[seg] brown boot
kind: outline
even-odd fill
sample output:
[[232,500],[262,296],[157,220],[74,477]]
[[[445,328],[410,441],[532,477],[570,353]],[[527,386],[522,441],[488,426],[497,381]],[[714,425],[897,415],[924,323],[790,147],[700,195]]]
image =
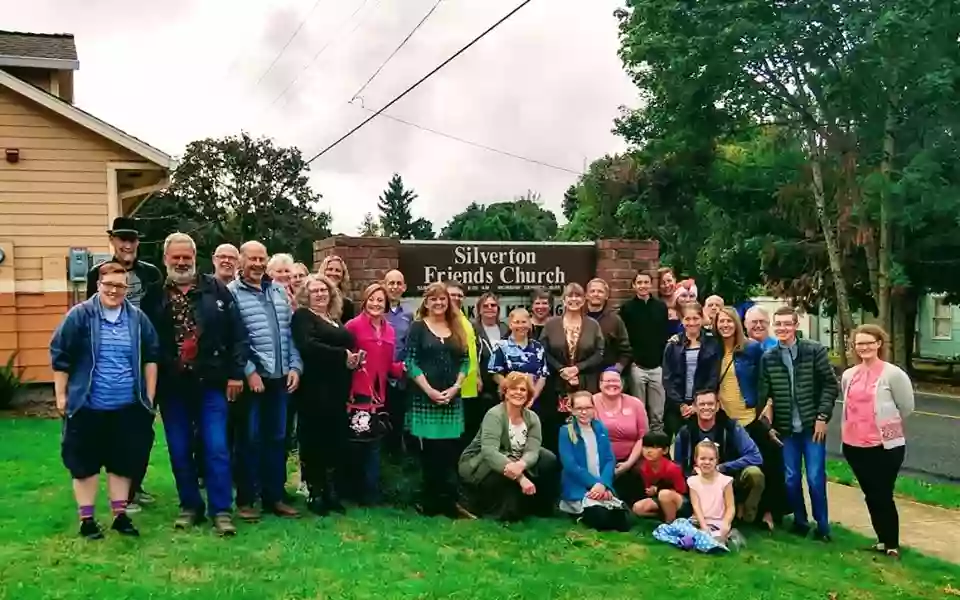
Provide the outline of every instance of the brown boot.
[[253,506],[239,506],[236,512],[237,516],[241,519],[248,522],[258,522],[261,518],[261,511]]
[[237,530],[229,513],[218,513],[213,520],[213,525],[218,534],[224,537],[230,537],[236,535]]
[[300,514],[298,510],[282,502],[278,502],[271,507],[271,512],[278,517],[289,518],[299,518]]

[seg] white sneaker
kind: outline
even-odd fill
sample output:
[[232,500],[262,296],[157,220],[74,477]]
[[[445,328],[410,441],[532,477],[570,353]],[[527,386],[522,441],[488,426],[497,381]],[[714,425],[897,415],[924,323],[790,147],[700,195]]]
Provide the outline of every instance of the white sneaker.
[[296,494],[305,497],[309,497],[310,493],[307,484],[302,481],[297,489]]
[[127,513],[138,513],[142,511],[142,508],[140,504],[136,502],[128,502],[126,509],[125,509]]

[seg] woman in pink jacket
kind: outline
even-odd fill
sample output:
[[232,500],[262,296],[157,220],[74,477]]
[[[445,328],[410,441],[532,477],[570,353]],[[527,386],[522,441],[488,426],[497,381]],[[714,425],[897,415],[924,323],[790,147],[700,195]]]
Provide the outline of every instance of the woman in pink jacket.
[[348,409],[350,429],[353,482],[348,491],[362,506],[376,505],[380,499],[380,441],[389,426],[389,416],[384,409],[384,400],[387,394],[388,378],[401,379],[404,374],[403,362],[394,360],[395,332],[384,316],[387,305],[387,290],[378,282],[367,287],[363,294],[359,314],[344,326],[355,338],[355,350],[359,355],[359,364],[353,375]]

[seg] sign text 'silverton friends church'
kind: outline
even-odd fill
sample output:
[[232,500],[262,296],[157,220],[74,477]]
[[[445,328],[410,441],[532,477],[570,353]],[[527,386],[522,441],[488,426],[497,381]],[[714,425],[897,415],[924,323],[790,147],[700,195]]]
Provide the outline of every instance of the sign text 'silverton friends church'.
[[488,290],[499,294],[524,295],[539,287],[558,293],[569,282],[585,284],[592,276],[596,265],[594,244],[467,242],[413,242],[401,243],[399,255],[399,267],[407,279],[409,293],[422,292],[429,284],[439,281],[456,281],[464,287],[467,295],[476,296]]

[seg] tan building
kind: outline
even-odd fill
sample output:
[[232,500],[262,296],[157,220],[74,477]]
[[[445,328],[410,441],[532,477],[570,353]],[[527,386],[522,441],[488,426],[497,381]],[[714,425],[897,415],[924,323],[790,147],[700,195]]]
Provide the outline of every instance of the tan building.
[[0,252],[0,359],[4,364],[13,351],[27,381],[52,381],[48,351],[51,334],[67,309],[84,295],[84,285],[67,277],[70,248],[86,249],[93,254],[110,252],[106,232],[114,217],[132,215],[146,198],[165,186],[174,163],[170,156],[73,105],[74,75],[79,66],[73,35],[63,34],[51,35],[0,31]]

